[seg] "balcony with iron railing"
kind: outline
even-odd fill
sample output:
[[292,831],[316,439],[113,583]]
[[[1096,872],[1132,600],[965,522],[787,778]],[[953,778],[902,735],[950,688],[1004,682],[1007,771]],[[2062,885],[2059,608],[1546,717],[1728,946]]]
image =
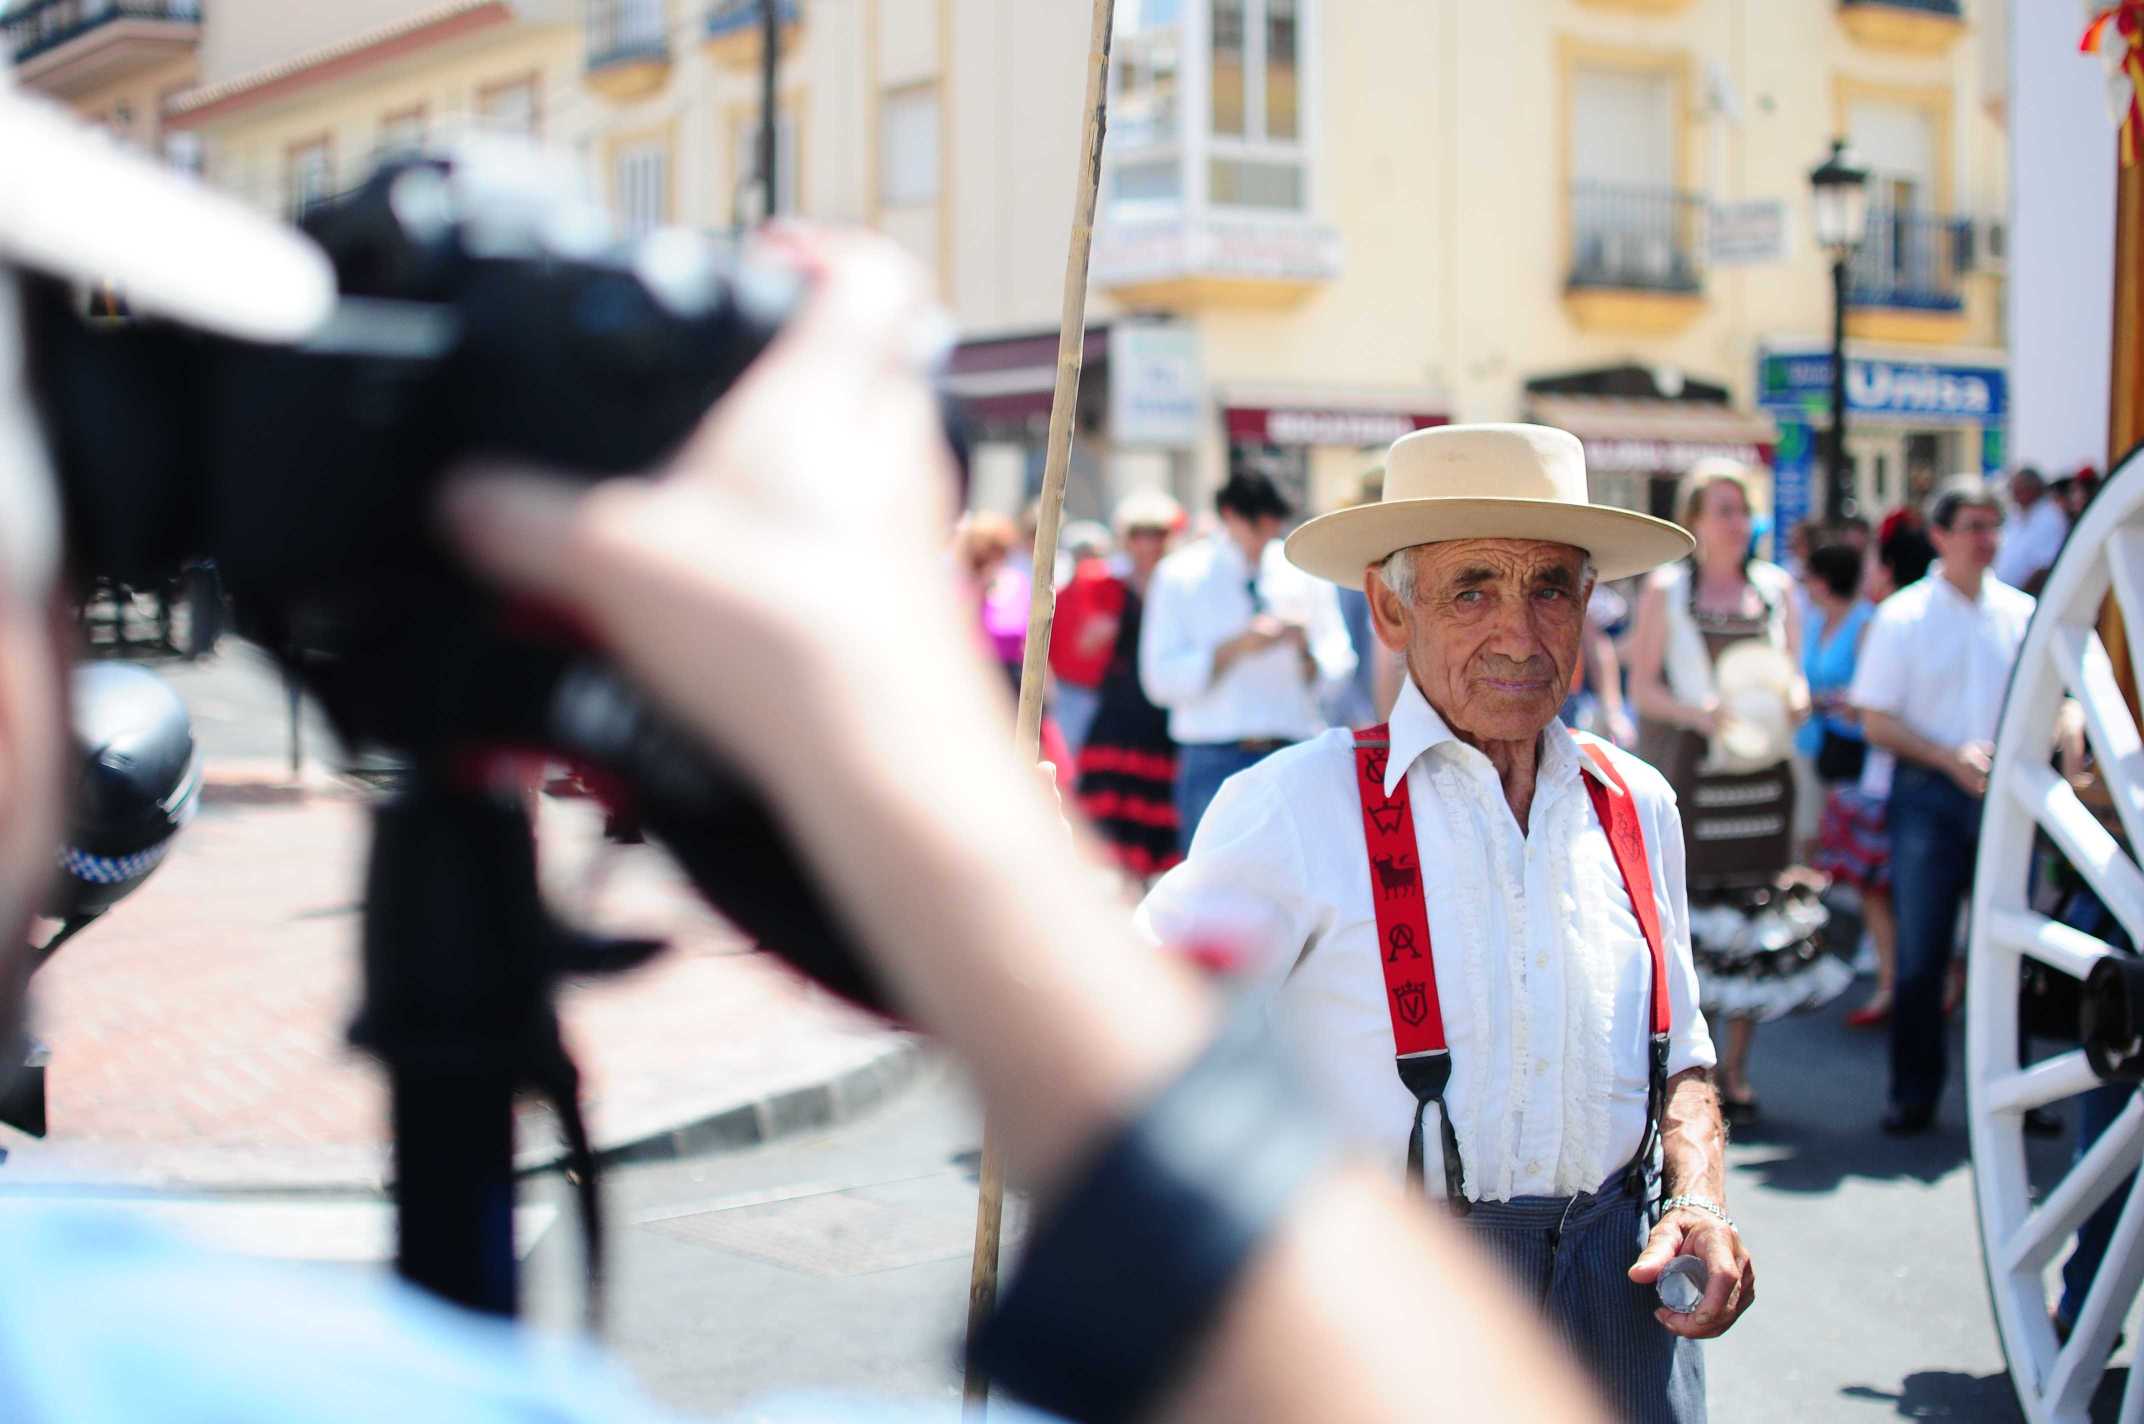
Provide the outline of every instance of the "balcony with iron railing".
[[[718,62],[733,68],[756,69],[761,60],[767,4],[767,0],[712,0],[707,9],[704,32],[708,53]],[[774,0],[779,40],[779,55],[788,55],[801,29],[801,0]]]
[[1841,24],[1856,41],[1872,48],[1936,55],[1947,50],[1964,34],[1965,24],[1961,0],[1838,0]]
[[1638,187],[1583,180],[1572,184],[1569,209],[1571,244],[1565,287],[1566,306],[1581,326],[1650,331],[1672,330],[1692,319],[1703,304],[1703,256],[1705,200],[1697,195],[1664,188]]
[[0,15],[7,52],[15,65],[20,83],[64,96],[157,63],[198,43],[201,17],[201,0],[31,0]]
[[588,0],[585,16],[585,73],[590,86],[620,101],[642,97],[662,87],[668,76],[672,58],[665,0]]
[[1975,227],[1970,219],[1880,206],[1870,208],[1864,236],[1848,267],[1849,326],[1868,336],[1931,339],[1954,338],[1964,321],[1966,276],[1974,267]]

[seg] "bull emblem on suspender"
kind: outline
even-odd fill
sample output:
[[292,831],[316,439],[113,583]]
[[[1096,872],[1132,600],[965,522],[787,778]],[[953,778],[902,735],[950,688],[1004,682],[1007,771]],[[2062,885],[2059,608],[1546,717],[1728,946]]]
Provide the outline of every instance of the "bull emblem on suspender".
[[1393,926],[1386,938],[1391,950],[1386,957],[1386,963],[1396,962],[1401,952],[1405,951],[1411,958],[1419,960],[1422,956],[1415,944],[1411,928],[1403,924]]
[[1403,864],[1395,857],[1373,857],[1381,892],[1386,897],[1399,896],[1417,888],[1419,884],[1418,868],[1412,864]]
[[1395,1004],[1400,1017],[1410,1025],[1420,1025],[1427,1016],[1428,1006],[1424,983],[1418,981],[1402,982],[1394,991]]
[[1368,813],[1376,829],[1381,833],[1390,835],[1398,831],[1403,808],[1399,802],[1388,800],[1381,804],[1369,806]]

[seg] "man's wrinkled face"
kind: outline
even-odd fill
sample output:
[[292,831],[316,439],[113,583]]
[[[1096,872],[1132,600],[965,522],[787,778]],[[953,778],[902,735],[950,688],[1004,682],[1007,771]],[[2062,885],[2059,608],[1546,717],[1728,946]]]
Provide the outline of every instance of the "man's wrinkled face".
[[1404,655],[1416,683],[1454,732],[1471,743],[1531,741],[1559,713],[1577,664],[1591,582],[1584,574],[1585,553],[1570,545],[1536,540],[1486,539],[1428,544],[1411,549],[1415,579],[1414,598],[1404,604],[1372,569],[1365,584],[1380,642]]

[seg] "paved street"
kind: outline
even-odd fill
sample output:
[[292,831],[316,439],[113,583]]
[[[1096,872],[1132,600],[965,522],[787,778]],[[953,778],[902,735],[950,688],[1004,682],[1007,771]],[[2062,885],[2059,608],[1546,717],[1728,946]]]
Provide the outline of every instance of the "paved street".
[[[388,1255],[392,1223],[377,1194],[377,1088],[336,1041],[346,998],[360,806],[330,787],[273,796],[283,737],[281,695],[253,653],[231,645],[214,664],[164,667],[189,700],[221,794],[148,889],[63,953],[44,979],[46,1023],[56,1040],[54,1140],[0,1171],[0,1215],[65,1180],[132,1184],[93,1193],[220,1247],[297,1259],[376,1264]],[[928,1059],[883,1103],[830,1128],[787,1134],[760,1147],[612,1169],[608,1177],[614,1246],[612,1339],[662,1397],[711,1413],[772,1389],[809,1385],[873,1390],[953,1407],[972,1227],[977,1122],[954,1073]],[[1766,1119],[1734,1146],[1733,1203],[1760,1262],[1761,1304],[1709,1357],[1714,1418],[1723,1421],[2016,1419],[1981,1276],[1957,1078],[1938,1134],[1901,1144],[1874,1131],[1884,1066],[1883,1036],[1843,1028],[1845,1003],[1760,1032],[1756,1070]],[[665,979],[577,996],[581,1043],[619,1102],[652,1074],[643,1064],[715,1064],[689,1092],[834,1072],[849,1033],[678,903],[677,888],[652,858],[627,861],[604,888],[606,903],[658,913],[689,932]],[[580,1250],[569,1198],[554,1178],[529,1189],[520,1221],[534,1316],[556,1326],[575,1318]],[[290,1063],[278,1110],[319,1095],[277,1125],[237,1106],[250,1078]],[[161,1180],[188,1188],[142,1195],[128,1161],[160,1163]],[[127,1077],[175,1033],[196,1050]],[[550,827],[571,842],[585,808],[552,806]],[[274,864],[220,890],[213,879],[273,855]],[[680,1084],[657,1081],[652,1110]]]

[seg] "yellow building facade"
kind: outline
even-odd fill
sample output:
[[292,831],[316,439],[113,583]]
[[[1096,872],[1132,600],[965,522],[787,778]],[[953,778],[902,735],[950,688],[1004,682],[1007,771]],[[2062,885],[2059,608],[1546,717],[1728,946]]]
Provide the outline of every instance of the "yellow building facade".
[[0,54],[11,64],[16,85],[70,106],[79,116],[104,128],[124,144],[164,156],[185,168],[198,166],[197,148],[187,136],[166,132],[165,112],[172,101],[194,84],[203,26],[199,0],[18,0],[0,7]]
[[[1435,421],[1534,418],[1569,425],[1587,441],[1599,498],[1665,511],[1679,470],[1706,452],[1777,463],[1782,518],[1814,505],[1827,386],[1832,277],[1811,232],[1808,172],[1843,135],[1870,172],[1871,220],[1849,281],[1850,450],[1859,505],[1879,512],[1944,472],[2003,464],[2002,250],[2008,182],[2003,118],[2005,4],[1927,0],[1118,0],[1108,146],[1092,268],[1088,350],[1071,511],[1098,515],[1130,488],[1162,484],[1197,502],[1237,464],[1270,469],[1311,508],[1346,498],[1391,437]],[[282,0],[214,0],[198,23],[195,82],[156,101],[164,123],[200,147],[210,177],[286,213],[357,180],[381,150],[482,126],[530,133],[576,156],[628,232],[668,223],[730,231],[758,217],[761,0]],[[879,225],[933,269],[964,336],[950,380],[974,413],[979,501],[1010,509],[1038,481],[1079,132],[1087,6],[1062,0],[779,0],[777,205],[786,212]]]

